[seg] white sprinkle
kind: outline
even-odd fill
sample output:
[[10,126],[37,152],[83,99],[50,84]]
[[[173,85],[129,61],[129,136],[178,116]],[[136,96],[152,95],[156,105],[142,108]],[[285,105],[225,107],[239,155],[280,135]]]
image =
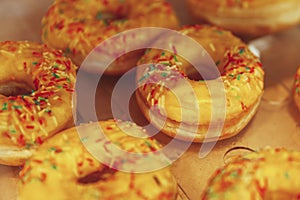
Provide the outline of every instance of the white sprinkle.
[[57,120],[55,116],[52,116],[53,121],[55,126],[59,125],[58,124]]
[[147,96],[147,101],[151,100],[150,99],[151,94],[149,92]]
[[209,46],[214,53],[216,50],[214,45],[212,44],[214,43],[210,43]]

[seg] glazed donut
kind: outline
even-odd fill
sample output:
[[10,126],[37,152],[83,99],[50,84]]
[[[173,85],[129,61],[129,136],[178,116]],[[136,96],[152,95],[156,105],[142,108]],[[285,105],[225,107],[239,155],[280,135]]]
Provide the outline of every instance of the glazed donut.
[[299,67],[295,76],[294,91],[294,101],[299,110],[300,110],[300,67]]
[[243,156],[239,156],[215,172],[211,178],[206,189],[202,197],[203,200],[221,199],[226,200],[238,200],[243,199],[247,200],[270,199],[285,199],[294,200],[299,199],[300,183],[298,177],[300,173],[300,152],[276,148],[277,149],[267,148],[256,152],[253,152]]
[[[107,0],[93,0],[89,1],[81,0],[55,0],[53,4],[49,9],[42,21],[42,41],[52,47],[61,49],[79,66],[90,52],[99,44],[105,40],[123,31],[135,28],[144,27],[161,27],[174,29],[178,27],[178,21],[172,8],[168,3],[162,0],[149,1],[127,0],[123,1]],[[116,59],[104,73],[115,75],[120,75],[135,65],[137,61],[143,54],[143,50],[129,52],[126,56],[121,56]],[[116,49],[125,49],[124,45],[120,46],[115,46]],[[144,37],[142,36],[133,36],[136,37]]]
[[[28,161],[20,172],[20,180],[18,186],[20,200],[39,200],[50,194],[52,199],[77,199],[84,200],[101,199],[105,200],[124,199],[146,199],[150,200],[165,199],[163,200],[175,199],[177,191],[177,185],[168,167],[156,171],[145,173],[130,173],[118,171],[117,169],[103,164],[96,160],[86,149],[78,136],[77,129],[74,127],[57,134],[45,142],[33,155]],[[123,130],[125,129],[135,135],[145,136],[144,130],[133,123],[110,120],[98,122],[104,133],[109,140],[124,150],[132,152],[141,153],[153,152],[161,147],[157,141],[149,138],[138,138],[127,135]],[[86,131],[88,135],[94,131],[90,124],[81,125],[81,130]],[[128,162],[135,162],[124,159],[120,164],[124,165]],[[111,163],[112,167],[116,163]]]
[[288,0],[284,1],[280,0],[244,0],[240,1],[230,0],[188,0],[189,9],[194,18],[206,21],[210,23],[224,28],[230,30],[236,34],[251,37],[255,37],[279,31],[296,25],[300,23],[300,2],[297,0]]
[[[138,87],[136,91],[136,98],[139,106],[142,112],[149,121],[160,130],[172,137],[176,137],[179,139],[197,142],[206,142],[220,140],[231,137],[243,129],[254,115],[259,105],[263,91],[264,77],[264,73],[259,60],[256,56],[252,54],[244,43],[229,32],[219,28],[205,25],[201,26],[198,25],[181,29],[180,33],[189,37],[200,43],[217,65],[221,75],[221,85],[223,81],[225,91],[226,101],[224,108],[226,107],[226,117],[221,135],[207,135],[208,128],[211,123],[218,123],[211,121],[212,111],[212,100],[206,82],[193,78],[193,69],[191,65],[176,53],[176,49],[185,48],[187,52],[190,47],[185,47],[186,43],[183,41],[167,41],[175,48],[174,52],[166,52],[162,50],[152,49],[148,50],[140,60],[138,65],[150,63],[155,64],[145,67],[138,67],[137,70],[136,80]],[[184,79],[192,89],[196,97],[194,101],[189,89],[181,84]],[[190,46],[193,56],[201,58],[203,52],[194,52]],[[175,92],[182,94],[186,98],[182,101],[178,100]],[[197,103],[200,111],[199,115],[194,115]],[[182,117],[182,113],[189,113],[189,116]],[[217,97],[214,101],[222,101],[221,97]],[[165,85],[172,85],[172,88],[166,88]],[[192,134],[193,130],[197,134]]]
[[59,131],[67,127],[73,120],[72,111],[72,99],[76,73],[76,67],[69,58],[64,57],[62,52],[37,43],[27,41],[11,42],[13,41],[0,42],[0,58],[1,62],[0,85],[0,119],[0,163],[8,165],[22,165],[31,154],[31,149],[40,144],[47,138]]

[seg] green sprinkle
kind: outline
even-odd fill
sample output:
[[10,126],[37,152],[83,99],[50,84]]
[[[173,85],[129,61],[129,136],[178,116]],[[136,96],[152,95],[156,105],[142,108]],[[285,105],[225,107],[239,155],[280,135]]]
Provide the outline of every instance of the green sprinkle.
[[234,78],[234,75],[233,74],[229,74],[230,77],[233,78]]
[[177,56],[174,54],[173,53],[173,57],[176,63],[177,62],[178,62]]
[[18,132],[17,131],[13,129],[9,131],[11,132],[10,133],[14,134]]
[[57,73],[52,73],[52,75],[56,78],[60,78],[59,75],[55,74]]
[[102,21],[105,26],[108,26],[109,24],[108,20],[107,19],[103,19]]
[[44,112],[49,113],[51,112],[51,109],[47,108],[46,109],[45,107]]
[[238,175],[237,171],[235,171],[231,173],[230,176],[235,178],[239,176]]
[[33,100],[35,104],[36,105],[40,105],[40,102],[37,100]]
[[52,169],[57,170],[57,167],[54,163],[52,166]]
[[145,143],[148,147],[152,147],[152,145],[147,141],[145,141]]
[[240,80],[241,76],[239,73],[237,76],[237,80]]
[[3,112],[5,110],[7,110],[7,106],[8,104],[7,103],[3,103],[2,108]]
[[32,66],[33,64],[34,66],[38,64],[38,62],[32,62]]
[[39,95],[38,100],[42,101],[46,101],[49,100],[43,97],[40,97]]
[[165,56],[165,52],[163,51],[161,54],[161,56]]
[[168,73],[164,72],[160,75],[163,77],[167,77]]
[[14,105],[13,107],[12,105],[12,108],[17,109],[22,109],[22,106],[18,106]]
[[59,64],[55,63],[53,66],[53,68],[56,68],[54,69],[59,68]]
[[284,176],[288,179],[290,178],[290,176],[288,172],[285,172]]
[[59,85],[55,86],[60,89],[64,87],[63,86]]
[[215,30],[215,32],[221,35],[224,33],[220,30]]
[[219,59],[218,62],[217,60],[215,64],[218,66],[221,62]]
[[23,98],[21,99],[25,99],[25,97],[29,97],[29,94],[24,94],[20,96]]
[[146,74],[137,81],[140,82],[149,77],[149,74],[148,73]]
[[170,63],[160,63],[160,64],[168,66],[170,66]]
[[151,64],[150,67],[150,71],[152,71],[156,69],[155,66],[156,65]]
[[64,52],[67,54],[70,54],[72,52],[70,48],[66,47]]
[[100,11],[99,10],[96,14],[96,18],[95,16],[96,20],[102,20],[102,12]]
[[55,147],[51,147],[47,150],[50,151],[56,151],[58,149]]
[[297,87],[296,89],[296,93],[299,93],[299,88]]
[[239,54],[243,54],[245,51],[244,47],[243,49],[240,49]]

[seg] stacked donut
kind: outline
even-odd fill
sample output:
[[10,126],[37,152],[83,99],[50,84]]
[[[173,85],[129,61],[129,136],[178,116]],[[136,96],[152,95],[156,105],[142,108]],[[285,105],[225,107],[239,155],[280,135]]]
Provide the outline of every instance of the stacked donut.
[[[259,58],[252,53],[244,42],[230,32],[216,26],[202,25],[195,25],[179,28],[179,24],[171,5],[162,0],[149,1],[123,0],[54,0],[42,20],[42,41],[46,44],[39,44],[32,42],[0,42],[0,58],[4,67],[0,78],[0,98],[2,105],[0,112],[1,121],[0,132],[0,164],[22,166],[18,184],[19,198],[25,200],[42,199],[51,193],[52,199],[175,199],[177,195],[177,185],[168,167],[150,172],[137,173],[121,171],[122,167],[138,163],[126,157],[115,158],[115,150],[110,149],[112,144],[117,149],[144,157],[150,154],[157,154],[163,147],[156,139],[149,138],[145,130],[131,122],[112,120],[91,123],[69,128],[73,123],[72,109],[76,109],[76,103],[71,100],[76,94],[74,89],[77,70],[91,51],[100,43],[122,31],[143,27],[161,27],[171,29],[177,29],[177,33],[192,40],[204,49],[201,53],[185,47],[195,59],[209,54],[212,64],[205,66],[205,71],[215,68],[218,76],[202,77],[194,65],[177,51],[186,42],[176,40],[171,42],[162,34],[148,39],[146,45],[155,45],[167,41],[172,51],[157,49],[140,49],[119,57],[104,71],[108,75],[121,75],[136,65],[145,65],[137,68],[136,79],[137,86],[136,99],[144,117],[162,132],[177,139],[195,142],[209,142],[222,140],[236,135],[248,124],[258,109],[264,88],[264,72]],[[280,149],[267,149],[237,159],[216,172],[203,196],[203,199],[242,199],[262,199],[271,197],[292,198],[299,198],[299,182],[291,178],[299,172],[299,153]],[[263,3],[252,1],[214,1],[206,2],[189,0],[194,14],[242,35],[261,35],[279,30],[283,27],[298,23],[300,16],[285,13],[279,16],[276,25],[270,25],[270,19],[264,14],[251,21],[250,27],[243,22],[252,18],[252,8],[258,8],[254,16],[267,6]],[[220,81],[222,94],[212,97],[208,85],[214,85],[215,81]],[[212,117],[214,113],[213,100],[224,106],[219,108],[225,110],[223,120],[220,114],[216,119]],[[294,7],[295,13],[299,13],[298,1],[288,1],[284,5],[286,9]],[[102,146],[106,151],[92,152],[84,143],[90,139],[92,147]],[[105,137],[94,140],[93,136],[98,134],[98,128],[103,131]],[[97,154],[108,155],[109,163],[103,162]],[[278,11],[279,0],[271,6],[271,10]],[[299,80],[297,75],[295,95],[297,101]],[[209,129],[217,130],[221,123],[221,131],[208,134]],[[77,136],[79,131],[87,137]],[[279,168],[275,163],[285,163]],[[276,177],[283,181],[277,184]],[[200,4],[203,10],[195,8]],[[118,45],[116,49],[127,48]],[[184,99],[178,99],[178,92]],[[245,13],[245,17],[240,17],[241,12]]]
[[206,21],[207,22],[227,29],[232,31],[236,34],[246,37],[256,37],[281,31],[294,26],[300,23],[300,2],[297,0],[288,0],[284,1],[280,0],[237,0],[239,1],[231,0],[188,0],[188,4],[190,8],[190,11],[196,20]]

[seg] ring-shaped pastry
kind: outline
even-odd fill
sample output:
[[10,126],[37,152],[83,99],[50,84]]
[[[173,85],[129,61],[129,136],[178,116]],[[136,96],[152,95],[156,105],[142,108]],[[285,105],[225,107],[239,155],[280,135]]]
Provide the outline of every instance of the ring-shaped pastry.
[[62,52],[38,43],[24,41],[14,42],[8,41],[0,43],[0,58],[1,62],[0,87],[0,163],[10,165],[22,165],[31,154],[31,149],[41,144],[44,140],[73,123],[72,106],[73,86],[74,88],[77,67],[72,63],[70,59],[65,57]]
[[[193,26],[191,27],[185,27],[179,31],[198,42],[208,53],[212,58],[218,67],[225,90],[226,100],[225,107],[220,109],[226,109],[226,118],[222,130],[221,135],[208,135],[206,134],[211,123],[218,123],[211,121],[212,112],[212,101],[217,101],[222,100],[220,96],[212,100],[206,81],[214,81],[210,80],[203,81],[197,74],[196,80],[194,76],[196,70],[183,58],[175,52],[167,52],[162,50],[150,49],[145,54],[139,61],[139,65],[144,64],[154,64],[147,67],[137,67],[136,81],[139,86],[136,92],[137,101],[140,107],[142,112],[149,121],[160,130],[170,136],[190,141],[192,137],[194,142],[213,141],[220,140],[234,136],[244,128],[252,118],[256,112],[260,102],[263,91],[264,79],[264,72],[261,64],[259,60],[248,48],[241,40],[234,36],[229,32],[219,28],[210,26]],[[195,103],[189,92],[189,89],[180,84],[181,79],[185,79],[192,89],[196,97]],[[185,45],[184,41],[178,41],[170,44],[175,49],[179,49],[179,45]],[[178,100],[175,92],[185,94],[184,99]],[[197,103],[200,111],[199,116],[193,114],[197,108],[192,104]],[[192,52],[197,57],[201,59],[203,52]],[[154,116],[151,120],[150,110],[154,110]],[[184,117],[182,117],[182,113],[190,113]],[[172,85],[172,88],[165,87],[165,85]],[[161,128],[161,121],[166,120]],[[197,129],[194,134],[189,131]],[[180,105],[181,101],[186,104]],[[179,133],[179,126],[181,129]]]

